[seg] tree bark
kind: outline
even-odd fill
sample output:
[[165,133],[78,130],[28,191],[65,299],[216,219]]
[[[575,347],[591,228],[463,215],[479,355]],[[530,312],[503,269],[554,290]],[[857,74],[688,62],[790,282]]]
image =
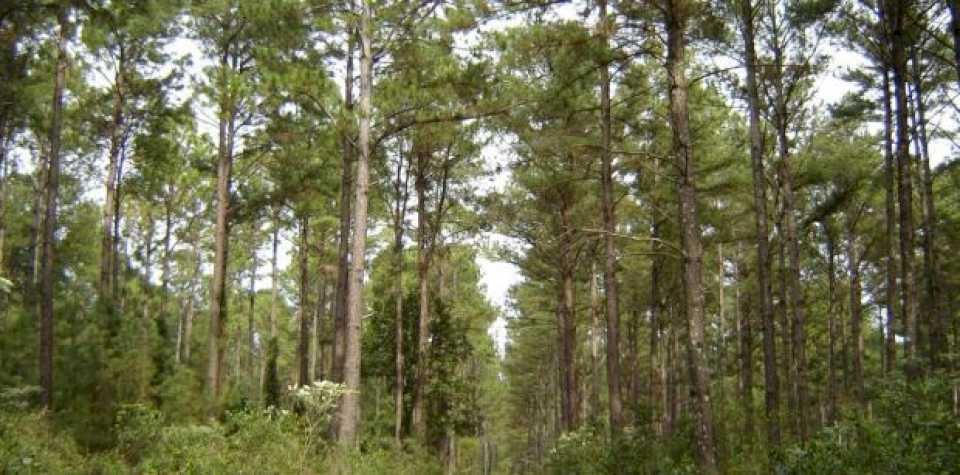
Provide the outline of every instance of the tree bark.
[[786,246],[788,261],[787,276],[788,306],[791,319],[792,381],[796,404],[794,415],[797,433],[801,441],[805,441],[807,437],[807,387],[806,378],[805,331],[806,303],[800,275],[800,254],[799,239],[796,218],[796,201],[789,139],[787,135],[788,119],[788,93],[783,83],[784,69],[784,55],[778,39],[774,38],[774,54],[775,70],[773,77],[775,100],[773,118],[777,136],[780,181],[782,194],[784,242]]
[[838,329],[836,277],[836,239],[828,222],[824,221],[823,225],[825,234],[828,259],[828,308],[827,312],[828,326],[828,407],[826,424],[831,425],[836,421],[838,414],[839,389],[837,379],[837,347],[838,341],[842,346],[842,340],[838,340]]
[[562,228],[560,257],[559,255],[560,284],[557,314],[559,383],[561,400],[560,431],[565,432],[574,430],[579,426],[578,410],[579,402],[576,369],[576,322],[574,273],[576,266],[574,243],[574,229],[570,220],[568,202],[561,200],[560,219]]
[[[236,110],[235,99],[222,90],[219,102],[219,125],[216,200],[216,216],[213,273],[211,285],[210,321],[208,359],[207,386],[211,412],[216,412],[221,394],[224,347],[222,342],[228,314],[227,307],[228,302],[226,273],[228,261],[230,226],[229,220]],[[220,65],[222,76],[231,67],[229,45],[221,52]]]
[[[608,67],[605,63],[600,69],[601,103],[601,194],[604,235],[605,258],[604,265],[604,279],[607,329],[606,342],[609,421],[611,431],[616,437],[622,431],[623,421],[620,354],[619,343],[619,304],[618,283],[616,274],[617,258],[616,242],[614,236],[616,224],[615,207],[613,193],[613,171],[611,149],[611,125],[610,80]],[[606,48],[609,23],[606,0],[598,0],[601,40]]]
[[697,213],[695,174],[695,164],[689,127],[689,116],[687,104],[687,81],[685,71],[685,37],[688,19],[692,6],[685,0],[669,0],[666,12],[667,46],[667,69],[670,91],[670,123],[673,134],[673,152],[676,163],[680,230],[683,255],[682,264],[682,278],[684,286],[684,305],[688,327],[687,344],[687,357],[696,417],[696,434],[698,462],[703,473],[717,473],[713,420],[710,396],[710,374],[706,366],[704,324],[704,292],[702,278],[703,253]]
[[[741,292],[739,284],[736,291],[736,308],[740,353],[739,357],[741,380],[741,405],[744,415],[744,437],[747,442],[752,441],[754,436],[753,389],[753,318],[752,314],[754,306],[751,301],[752,294],[748,291],[746,297],[746,305],[741,305]],[[737,244],[736,269],[738,283],[747,281],[749,277],[743,269],[745,267],[742,258],[741,242]]]
[[914,93],[913,108],[916,126],[915,134],[919,145],[917,152],[920,156],[921,178],[921,194],[923,202],[922,213],[922,228],[923,270],[925,294],[923,313],[928,321],[929,339],[929,358],[933,368],[942,367],[941,355],[946,345],[946,332],[942,305],[940,301],[939,272],[939,261],[935,243],[937,217],[933,194],[933,176],[930,165],[929,143],[926,126],[926,105],[924,101],[922,74],[918,47],[913,49],[913,87]]
[[[336,295],[334,301],[334,335],[332,345],[333,362],[331,379],[336,382],[343,382],[343,371],[347,305],[350,259],[350,246],[353,181],[353,174],[355,163],[355,151],[352,143],[352,130],[347,128],[341,132],[342,162],[339,208],[339,224]],[[354,47],[355,43],[353,31],[348,31],[346,65],[344,80],[344,110],[348,119],[352,119],[353,108],[354,62]],[[352,11],[353,2],[349,4]]]
[[907,89],[907,65],[906,50],[908,41],[906,28],[907,14],[911,1],[898,1],[889,3],[889,28],[891,43],[891,56],[895,105],[896,153],[898,192],[901,282],[901,306],[905,329],[905,343],[906,373],[911,378],[914,374],[913,370],[917,335],[916,320],[916,293],[913,261],[914,243],[912,174],[910,152],[910,131]]
[[53,404],[54,376],[54,337],[55,323],[54,318],[55,238],[58,214],[57,210],[59,189],[60,167],[61,135],[63,116],[63,98],[68,64],[67,51],[67,44],[70,32],[68,7],[60,6],[57,11],[59,30],[57,44],[58,48],[54,84],[49,140],[50,144],[45,199],[45,217],[43,225],[43,240],[41,266],[41,287],[39,361],[41,395],[40,402],[42,407],[52,410]]
[[601,402],[601,394],[600,339],[600,315],[601,311],[596,264],[595,260],[591,265],[589,289],[590,297],[590,318],[591,318],[589,343],[590,357],[589,404],[589,417],[592,422],[599,422],[602,413]]
[[750,151],[753,179],[753,194],[757,255],[756,262],[759,299],[758,305],[762,326],[763,336],[766,432],[767,445],[774,448],[779,446],[781,438],[779,421],[780,399],[776,359],[775,320],[772,301],[772,288],[770,272],[769,235],[767,203],[767,180],[763,157],[763,139],[760,129],[760,102],[757,81],[755,42],[755,12],[752,0],[741,0],[741,32],[744,44],[744,57],[746,65],[746,82],[749,116]]
[[107,172],[107,179],[105,185],[105,199],[103,209],[103,234],[101,244],[100,278],[99,285],[100,298],[108,302],[112,299],[113,285],[114,250],[114,242],[113,225],[117,184],[119,177],[118,171],[120,155],[125,143],[123,130],[125,122],[124,106],[125,80],[124,73],[126,67],[124,49],[121,45],[119,52],[119,56],[114,84],[112,121],[111,126],[111,139]]
[[897,267],[894,246],[897,239],[896,232],[896,217],[897,213],[895,195],[894,163],[892,131],[893,127],[892,100],[890,89],[889,66],[883,65],[884,137],[884,173],[885,195],[885,221],[884,260],[886,280],[884,299],[886,318],[885,364],[883,366],[887,372],[894,370],[896,366],[896,354],[895,327],[896,323]]
[[303,215],[300,219],[299,256],[299,329],[297,353],[298,369],[298,383],[301,387],[311,384],[309,366],[310,362],[311,322],[309,299],[309,218]]
[[416,167],[415,190],[417,194],[417,258],[419,311],[417,360],[412,409],[412,425],[415,433],[420,440],[424,440],[426,433],[426,418],[423,393],[427,377],[427,356],[429,345],[430,302],[429,271],[432,248],[429,243],[429,236],[426,202],[426,162],[429,158],[428,153],[423,150],[416,150]]
[[[255,285],[258,267],[258,256],[255,248],[251,254],[251,265],[248,286],[248,313],[247,318],[248,370],[247,395],[248,399],[253,399],[257,392],[256,375],[257,371],[256,357],[257,353],[255,337],[256,329],[256,311],[255,307],[256,301],[256,290]],[[254,232],[258,226],[254,224]]]
[[403,436],[404,393],[403,296],[404,247],[403,242],[405,219],[408,195],[409,165],[405,177],[403,171],[403,157],[398,158],[397,171],[394,187],[395,196],[394,217],[394,268],[395,276],[394,280],[395,318],[395,376],[394,401],[395,405],[394,424],[394,434],[395,442],[399,445]]
[[864,343],[862,333],[862,295],[860,275],[860,257],[858,253],[856,239],[856,218],[851,216],[847,218],[846,242],[846,249],[849,280],[850,316],[849,328],[851,344],[853,348],[852,369],[852,386],[854,397],[862,406],[865,402],[863,363]]
[[372,56],[371,6],[369,0],[362,0],[362,12],[360,16],[361,65],[360,86],[359,154],[357,160],[353,221],[353,235],[346,321],[344,365],[344,379],[346,391],[342,398],[340,408],[339,441],[341,445],[352,448],[356,447],[360,418],[360,373],[361,363],[360,340],[363,280],[365,256],[369,175],[371,103],[373,73]]

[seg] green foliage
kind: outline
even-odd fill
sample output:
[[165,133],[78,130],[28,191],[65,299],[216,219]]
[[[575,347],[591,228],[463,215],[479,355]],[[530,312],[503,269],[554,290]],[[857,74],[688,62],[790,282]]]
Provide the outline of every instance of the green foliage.
[[83,474],[106,473],[119,473],[124,471],[123,465],[109,454],[87,456],[69,434],[54,429],[47,414],[15,411],[0,411],[0,473],[72,473]]
[[955,381],[939,378],[933,378],[908,384],[901,378],[896,378],[882,389],[878,396],[875,407],[876,418],[859,418],[822,429],[808,444],[791,447],[786,450],[784,464],[777,469],[779,473],[814,474],[954,473],[960,463],[960,423],[952,412],[950,397]]

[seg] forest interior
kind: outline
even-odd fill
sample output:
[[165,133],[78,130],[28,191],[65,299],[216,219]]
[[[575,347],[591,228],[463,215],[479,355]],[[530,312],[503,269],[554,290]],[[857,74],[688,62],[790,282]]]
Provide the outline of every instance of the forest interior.
[[960,116],[960,0],[0,0],[0,473],[611,474],[960,474],[960,254]]

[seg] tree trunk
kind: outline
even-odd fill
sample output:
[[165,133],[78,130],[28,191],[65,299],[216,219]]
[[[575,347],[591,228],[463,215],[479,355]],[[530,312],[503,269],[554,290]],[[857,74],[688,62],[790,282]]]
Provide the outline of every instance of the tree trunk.
[[101,244],[101,253],[99,291],[100,297],[110,303],[114,284],[113,279],[114,255],[114,239],[113,228],[119,161],[124,144],[124,126],[125,122],[124,105],[125,82],[124,78],[125,64],[124,50],[121,46],[119,53],[113,95],[113,109],[110,135],[111,139],[107,172],[107,179],[105,185],[105,197],[102,220],[103,226],[103,234]]
[[[601,196],[604,233],[605,259],[604,264],[604,279],[607,328],[606,345],[609,416],[610,431],[616,436],[622,431],[623,419],[619,338],[619,304],[618,283],[616,274],[617,252],[614,235],[616,224],[615,207],[613,193],[613,171],[611,149],[611,125],[610,80],[608,67],[605,63],[600,70],[601,80],[601,176],[602,192]],[[607,41],[607,32],[610,20],[607,15],[607,0],[598,0],[601,37],[605,48]]]
[[403,180],[403,158],[399,157],[398,161],[396,178],[394,190],[395,194],[394,219],[394,284],[395,314],[394,318],[395,330],[395,362],[394,401],[395,405],[394,424],[394,434],[395,442],[400,445],[403,433],[404,395],[403,298],[404,245],[403,240],[408,191],[409,166],[406,176],[407,180]]
[[601,393],[600,340],[600,315],[601,311],[596,264],[595,260],[591,265],[589,289],[590,295],[590,336],[589,340],[590,358],[589,403],[589,414],[590,422],[599,423],[602,412],[601,403]]
[[43,225],[43,240],[41,266],[41,299],[39,357],[41,396],[40,402],[42,407],[50,410],[53,406],[54,366],[54,298],[55,262],[54,249],[58,215],[57,211],[59,187],[60,166],[61,133],[63,117],[63,98],[68,64],[67,51],[67,44],[70,31],[68,7],[60,6],[58,13],[59,36],[57,44],[58,48],[52,104],[52,116],[49,134],[50,143],[45,200],[45,219]]
[[915,135],[919,144],[918,151],[921,158],[921,194],[923,202],[922,224],[923,230],[922,242],[925,295],[923,312],[929,324],[929,358],[933,369],[942,366],[941,355],[946,345],[946,333],[942,305],[940,301],[939,274],[939,261],[935,244],[937,216],[933,197],[933,177],[930,165],[929,143],[926,126],[926,106],[923,96],[923,85],[918,48],[913,48],[913,68],[914,110],[916,126]]
[[571,225],[569,214],[569,203],[561,201],[560,218],[562,227],[561,248],[559,259],[560,279],[560,289],[557,310],[558,354],[560,397],[561,396],[560,431],[565,432],[574,430],[579,426],[578,413],[578,402],[576,368],[576,323],[574,275],[575,269],[574,230]]
[[667,330],[669,326],[667,319],[663,319],[663,300],[661,294],[661,284],[664,260],[662,255],[660,203],[658,197],[660,170],[659,159],[655,158],[653,163],[651,203],[651,245],[650,296],[650,363],[651,367],[650,396],[651,405],[654,409],[654,417],[657,435],[662,435],[666,434],[670,414],[667,393],[668,389],[666,369],[667,359],[663,350],[664,344],[668,337]]
[[750,151],[753,177],[753,194],[757,256],[757,283],[759,294],[758,306],[762,324],[763,334],[766,434],[768,446],[774,448],[779,446],[781,441],[779,418],[780,400],[776,358],[775,320],[772,301],[772,290],[770,270],[768,215],[767,208],[767,180],[763,157],[763,139],[760,129],[760,102],[757,81],[755,42],[755,12],[752,0],[741,0],[741,31],[745,47],[746,82],[749,116]]
[[910,152],[910,131],[907,90],[907,65],[906,50],[908,38],[906,29],[907,13],[911,1],[891,2],[889,25],[892,47],[891,56],[893,77],[895,108],[897,180],[898,184],[901,284],[901,306],[905,328],[905,357],[907,361],[905,368],[908,376],[913,377],[914,361],[917,335],[916,320],[916,293],[913,264],[914,242],[912,174]]
[[[228,314],[227,272],[230,227],[229,218],[236,111],[236,106],[232,98],[224,96],[220,98],[216,201],[215,250],[211,288],[209,343],[208,356],[207,387],[211,412],[215,412],[219,404],[222,380],[221,369],[223,364],[224,350],[223,338]],[[231,67],[228,51],[223,51],[220,60],[220,67],[226,69]]]
[[[333,361],[331,379],[336,382],[343,382],[343,373],[347,304],[349,284],[351,217],[352,210],[353,174],[355,163],[355,152],[352,142],[352,131],[348,128],[341,132],[342,162],[339,208],[339,224],[336,295],[334,301],[334,332],[332,346]],[[354,34],[349,30],[347,37],[347,46],[346,67],[344,79],[344,110],[348,118],[352,118],[353,108]],[[352,11],[353,2],[349,4]]]
[[849,216],[847,220],[846,247],[850,294],[850,319],[849,326],[851,344],[853,348],[852,369],[852,382],[854,397],[862,406],[865,402],[863,364],[864,343],[862,333],[862,296],[860,276],[860,259],[857,248],[856,239],[856,219]]
[[666,12],[667,46],[667,69],[670,91],[670,123],[673,134],[673,152],[676,162],[680,233],[683,254],[682,265],[682,278],[684,286],[684,305],[688,327],[687,344],[687,356],[696,417],[696,433],[698,461],[702,471],[706,473],[717,473],[717,469],[712,411],[710,397],[710,374],[706,366],[704,324],[704,292],[702,278],[703,253],[697,212],[695,176],[695,164],[689,128],[687,101],[687,82],[685,72],[685,35],[691,7],[686,0],[672,0]]
[[346,321],[344,364],[344,377],[346,392],[342,398],[340,408],[339,441],[341,445],[352,448],[356,447],[360,418],[360,373],[361,363],[360,340],[363,281],[367,224],[367,200],[369,177],[371,102],[373,72],[372,61],[372,53],[371,8],[369,0],[363,0],[360,18],[361,63],[360,86],[359,154],[357,160],[353,222],[352,255],[349,280]]
[[299,268],[299,334],[297,351],[298,371],[298,382],[300,386],[310,385],[310,367],[311,317],[309,309],[309,218],[303,215],[300,219]]
[[[837,420],[838,412],[839,389],[837,379],[837,356],[838,328],[836,278],[836,246],[835,237],[829,223],[825,221],[823,225],[826,237],[826,243],[828,259],[828,308],[827,312],[828,326],[828,406],[826,424],[831,425]],[[839,344],[843,344],[841,339]]]
[[429,279],[429,271],[432,248],[428,243],[429,227],[426,205],[426,162],[429,158],[428,153],[422,150],[416,150],[416,169],[415,188],[417,195],[417,256],[419,312],[416,376],[414,387],[412,414],[412,425],[415,433],[420,440],[424,440],[426,433],[426,418],[423,393],[427,378],[427,356],[429,345],[430,302]]
[[738,334],[739,338],[741,386],[740,390],[741,404],[744,416],[744,437],[747,442],[752,441],[754,436],[753,389],[753,313],[754,306],[751,301],[752,294],[748,291],[746,297],[746,305],[741,305],[741,292],[739,283],[748,281],[749,276],[742,270],[745,266],[742,260],[741,242],[737,244],[736,269],[738,286],[736,292],[736,307]]
[[[257,392],[256,374],[258,365],[256,363],[257,350],[256,345],[256,312],[255,306],[256,302],[256,290],[255,285],[258,267],[258,256],[255,248],[251,254],[251,265],[248,286],[248,313],[247,318],[248,368],[248,386],[247,395],[248,399],[253,399]],[[255,225],[254,230],[259,227]]]
[[774,46],[775,73],[773,78],[775,91],[775,108],[773,116],[777,137],[780,179],[782,192],[784,243],[786,247],[788,261],[787,276],[788,306],[791,319],[792,381],[796,404],[795,419],[797,434],[802,442],[807,439],[807,389],[806,378],[805,331],[806,303],[800,275],[800,250],[796,216],[796,202],[789,140],[787,135],[788,119],[788,97],[783,83],[784,67],[783,50],[778,46]]
[[885,220],[884,261],[886,278],[885,293],[886,332],[884,368],[888,372],[894,370],[896,366],[896,343],[895,339],[896,331],[896,318],[897,270],[894,246],[897,238],[896,233],[896,216],[894,166],[892,127],[892,99],[890,89],[889,68],[884,64],[883,69],[884,135],[884,173],[885,195]]
[[[36,169],[34,174],[33,197],[31,209],[32,213],[32,219],[30,229],[30,285],[35,288],[35,294],[39,294],[41,242],[41,237],[44,212],[44,202],[48,158],[42,139],[38,137],[38,149],[36,159]],[[29,302],[34,305],[38,303],[34,296]]]

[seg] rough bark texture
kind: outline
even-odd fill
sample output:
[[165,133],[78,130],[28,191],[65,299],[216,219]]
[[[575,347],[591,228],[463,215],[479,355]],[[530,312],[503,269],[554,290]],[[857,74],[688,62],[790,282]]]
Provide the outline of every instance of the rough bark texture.
[[125,79],[124,81],[125,61],[124,51],[121,46],[119,56],[113,94],[113,108],[110,135],[111,135],[102,220],[103,232],[101,244],[100,278],[99,285],[100,298],[108,302],[112,299],[113,287],[113,271],[115,255],[114,246],[113,222],[118,178],[119,161],[124,142],[124,125],[125,121],[124,108]]
[[922,208],[922,226],[923,272],[925,296],[923,310],[928,328],[929,359],[934,368],[942,366],[941,355],[946,346],[946,328],[943,307],[940,301],[939,272],[939,261],[935,243],[937,215],[933,195],[933,176],[930,165],[929,139],[927,133],[926,106],[923,95],[924,91],[919,51],[919,46],[913,49],[912,68],[913,89],[914,93],[913,108],[916,126],[915,134],[916,140],[919,144],[920,163]]
[[[225,349],[222,343],[227,316],[227,281],[226,277],[229,247],[229,227],[230,195],[233,158],[233,144],[235,113],[235,104],[224,90],[220,99],[217,178],[216,195],[216,215],[213,272],[211,287],[210,318],[210,330],[208,354],[207,388],[212,410],[217,406],[221,393],[222,376],[221,371]],[[226,69],[231,67],[229,52],[225,50],[221,54],[220,67]]]
[[578,411],[579,404],[576,367],[576,330],[575,289],[574,276],[576,261],[574,245],[575,231],[572,227],[569,214],[570,203],[562,201],[560,212],[560,218],[562,229],[561,250],[559,258],[560,280],[560,292],[557,308],[558,354],[561,410],[561,431],[565,432],[575,430],[579,424]]
[[[343,382],[343,369],[345,322],[347,303],[350,257],[351,213],[352,209],[353,171],[355,164],[355,151],[351,143],[351,132],[349,128],[341,132],[342,162],[339,208],[339,225],[336,293],[334,303],[334,336],[332,345],[333,361],[331,379],[336,382]],[[347,117],[352,116],[353,106],[354,35],[350,32],[347,39],[347,47],[346,68],[344,80],[344,107]]]
[[[742,409],[744,416],[744,440],[748,442],[754,438],[753,389],[754,380],[753,369],[753,312],[754,306],[751,301],[753,293],[747,292],[744,298],[742,293],[738,285],[736,292],[736,302],[737,330],[739,338],[740,395]],[[749,274],[744,270],[745,266],[742,260],[741,246],[738,242],[736,271],[738,282],[745,282],[749,280]],[[743,297],[746,301],[745,306],[741,302]]]
[[862,404],[865,402],[863,364],[864,343],[862,333],[862,293],[860,275],[860,257],[857,249],[855,219],[849,217],[847,221],[846,244],[847,271],[849,276],[850,319],[849,324],[850,344],[853,348],[852,367],[852,391],[855,399]]
[[827,312],[828,326],[828,406],[826,425],[832,425],[837,417],[839,394],[837,375],[838,364],[837,359],[837,344],[843,342],[838,340],[839,326],[837,303],[836,276],[836,239],[828,223],[824,223],[828,260],[828,308]]
[[687,104],[687,81],[685,73],[685,35],[691,6],[686,0],[669,0],[666,12],[667,46],[667,71],[670,90],[670,121],[673,138],[673,152],[676,163],[680,231],[683,255],[682,264],[682,279],[684,286],[684,304],[688,329],[687,333],[687,359],[696,416],[696,434],[698,462],[703,473],[717,473],[717,468],[712,411],[710,397],[710,375],[706,366],[704,324],[704,292],[702,280],[703,253],[697,213],[695,174],[695,164],[689,127],[689,116]]
[[418,337],[416,379],[414,385],[412,416],[412,427],[420,440],[424,440],[426,433],[426,418],[423,392],[427,377],[426,359],[429,347],[430,304],[429,271],[432,247],[429,243],[429,221],[427,217],[426,200],[426,163],[429,159],[429,153],[419,149],[416,153],[417,168],[415,182],[417,197],[417,257],[419,318],[418,323]]
[[791,375],[792,389],[796,403],[796,409],[793,413],[797,434],[802,441],[807,439],[807,399],[805,337],[806,302],[800,275],[800,250],[796,212],[797,207],[789,139],[787,134],[788,120],[788,102],[790,93],[783,81],[785,70],[783,49],[779,46],[779,40],[774,39],[774,54],[775,70],[773,77],[775,99],[773,119],[777,137],[780,181],[783,211],[783,240],[786,247],[788,265],[786,275],[791,331]]
[[404,251],[403,238],[408,197],[409,171],[410,167],[407,168],[407,174],[403,173],[403,161],[402,157],[398,159],[397,172],[394,184],[395,205],[393,218],[394,240],[393,246],[394,254],[394,285],[395,313],[394,317],[395,331],[395,362],[394,401],[395,405],[394,424],[394,436],[396,443],[400,444],[403,433],[404,395],[403,301],[403,289]]
[[884,359],[885,363],[883,366],[886,371],[893,371],[896,366],[896,344],[895,340],[897,279],[896,257],[894,251],[896,240],[896,212],[892,121],[892,101],[890,89],[889,69],[884,65],[883,73],[884,145],[885,220],[884,261],[886,279],[884,293],[884,307],[886,315],[886,326]]
[[301,216],[300,223],[299,252],[299,308],[298,312],[299,330],[297,351],[298,371],[298,384],[302,386],[310,384],[310,356],[311,328],[312,320],[309,309],[309,218]]
[[[621,373],[619,341],[619,304],[618,283],[616,274],[617,252],[614,235],[616,223],[613,192],[613,171],[611,149],[611,125],[610,80],[608,66],[604,65],[600,68],[601,104],[601,194],[604,235],[605,258],[604,265],[604,278],[607,330],[606,341],[608,396],[610,429],[615,434],[621,433],[623,424],[621,385]],[[607,0],[599,0],[598,5],[599,11],[601,38],[605,46],[607,40],[607,32],[609,19],[607,15]]]
[[913,262],[914,244],[912,173],[910,153],[910,132],[907,83],[907,63],[906,52],[908,39],[906,29],[907,14],[911,1],[898,1],[889,3],[887,10],[891,43],[891,65],[894,89],[895,115],[897,179],[898,188],[901,288],[901,308],[905,330],[905,357],[907,361],[905,368],[909,377],[915,372],[911,370],[915,353],[917,336],[916,315],[916,291]]
[[781,439],[779,420],[780,397],[776,358],[775,322],[772,299],[772,288],[770,272],[769,233],[767,202],[767,180],[763,156],[763,139],[760,129],[760,102],[757,81],[755,42],[755,12],[752,0],[741,0],[741,32],[744,44],[744,55],[746,66],[746,84],[749,114],[750,153],[753,177],[753,194],[755,225],[756,230],[758,305],[762,325],[763,337],[764,388],[767,444],[771,447],[778,447]]
[[58,215],[57,210],[59,189],[61,134],[63,114],[63,97],[68,63],[67,52],[67,44],[70,33],[69,14],[67,7],[60,6],[58,13],[59,31],[57,45],[58,49],[54,82],[49,140],[50,145],[47,163],[47,172],[45,192],[45,217],[43,225],[43,238],[41,262],[41,288],[39,362],[41,394],[40,399],[41,406],[48,409],[53,408],[54,372],[53,362],[54,350],[54,300],[55,260],[54,249]]
[[603,411],[601,405],[601,385],[600,334],[601,330],[600,325],[600,300],[597,275],[596,262],[592,262],[589,286],[590,300],[590,336],[589,340],[590,362],[590,374],[588,396],[589,418],[591,422],[595,423],[599,422]]
[[360,420],[360,381],[361,355],[360,340],[363,280],[365,259],[369,173],[372,83],[373,76],[372,57],[371,7],[369,0],[363,0],[360,18],[361,66],[360,79],[360,103],[358,148],[352,226],[353,232],[350,272],[347,304],[344,363],[343,368],[346,391],[340,405],[338,438],[341,445],[347,447],[356,447]]

